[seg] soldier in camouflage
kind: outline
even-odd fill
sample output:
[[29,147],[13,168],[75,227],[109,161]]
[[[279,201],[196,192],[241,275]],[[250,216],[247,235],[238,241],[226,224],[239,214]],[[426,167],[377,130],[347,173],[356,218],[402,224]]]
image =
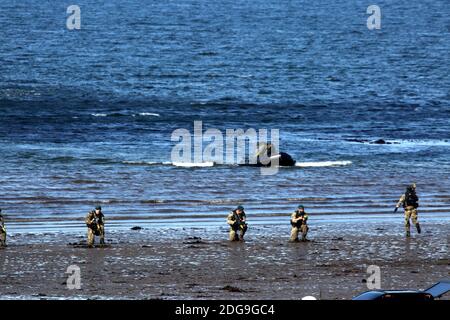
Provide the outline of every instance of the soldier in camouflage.
[[297,209],[291,216],[291,227],[292,225],[291,231],[290,242],[299,242],[299,241],[298,237],[300,232],[302,233],[302,237],[301,241],[303,242],[307,241],[306,237],[309,229],[308,224],[307,226],[308,215],[305,211],[303,206],[299,205]]
[[239,206],[229,214],[227,218],[227,222],[230,226],[229,239],[231,241],[244,241],[244,236],[248,228],[246,221],[246,215],[243,206]]
[[2,210],[0,208],[0,247],[6,247],[6,238],[7,234],[6,229],[4,223],[4,218],[2,214]]
[[421,233],[421,229],[420,225],[418,221],[418,214],[417,209],[419,206],[419,199],[416,193],[416,184],[414,183],[407,187],[406,191],[400,198],[396,206],[395,213],[401,205],[404,209],[405,219],[405,223],[406,237],[410,237],[410,219],[415,226],[419,234]]
[[94,211],[89,212],[86,217],[85,222],[88,228],[88,246],[93,248],[95,240],[95,236],[100,236],[100,244],[103,245],[105,244],[105,227],[104,229],[105,220],[104,216],[102,212],[102,208],[99,206],[97,206]]

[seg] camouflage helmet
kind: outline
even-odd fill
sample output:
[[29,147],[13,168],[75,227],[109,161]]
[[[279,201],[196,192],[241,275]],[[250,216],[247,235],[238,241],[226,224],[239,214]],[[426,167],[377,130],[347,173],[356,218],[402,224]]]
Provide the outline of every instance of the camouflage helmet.
[[409,185],[406,187],[407,192],[412,192],[416,190],[416,183],[413,183]]

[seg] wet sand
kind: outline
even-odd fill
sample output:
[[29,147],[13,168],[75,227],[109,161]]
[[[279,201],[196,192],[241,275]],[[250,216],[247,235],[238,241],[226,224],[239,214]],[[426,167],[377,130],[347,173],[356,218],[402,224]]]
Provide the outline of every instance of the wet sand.
[[[226,241],[226,228],[221,228],[220,232],[199,228],[194,229],[166,230],[117,231],[107,235],[108,247],[89,249],[75,243],[83,244],[82,236],[49,234],[40,236],[27,234],[13,236],[10,246],[0,250],[0,299],[54,299],[58,298],[85,299],[299,299],[307,295],[322,299],[348,299],[366,290],[367,269],[368,265],[378,265],[381,269],[381,284],[383,289],[424,289],[437,281],[450,275],[448,248],[448,223],[423,224],[424,232],[409,239],[404,238],[402,224],[370,224],[366,226],[349,223],[338,230],[335,225],[311,227],[310,242],[292,244],[287,242],[288,227],[264,227],[249,229],[246,243],[230,243]],[[78,265],[81,270],[81,290],[68,290],[66,283],[66,271],[69,265]]]

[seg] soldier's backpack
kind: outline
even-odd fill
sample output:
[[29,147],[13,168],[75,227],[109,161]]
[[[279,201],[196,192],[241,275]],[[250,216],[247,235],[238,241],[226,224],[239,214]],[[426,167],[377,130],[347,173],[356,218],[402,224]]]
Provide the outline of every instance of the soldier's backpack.
[[409,206],[413,206],[414,208],[418,208],[419,206],[418,200],[419,200],[415,192],[415,191],[409,189],[405,194],[405,200],[403,205],[405,208]]

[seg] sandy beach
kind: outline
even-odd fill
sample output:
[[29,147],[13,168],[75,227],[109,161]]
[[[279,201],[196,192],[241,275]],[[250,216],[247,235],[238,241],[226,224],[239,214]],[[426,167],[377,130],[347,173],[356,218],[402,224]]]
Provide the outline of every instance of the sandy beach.
[[[321,299],[349,299],[361,292],[367,291],[368,265],[378,265],[381,269],[381,285],[383,289],[424,289],[437,281],[450,275],[448,252],[448,225],[444,223],[424,223],[424,232],[409,239],[403,237],[401,224],[379,223],[366,225],[366,229],[355,232],[362,225],[349,223],[338,230],[335,225],[312,226],[308,243],[288,243],[286,235],[289,227],[272,226],[261,226],[250,229],[246,243],[230,243],[226,241],[226,227],[217,232],[203,228],[181,229],[145,229],[138,231],[115,231],[107,235],[108,247],[90,249],[83,247],[84,237],[67,234],[45,234],[41,235],[17,234],[8,248],[0,250],[0,299],[7,299],[248,299],[299,299],[308,295]],[[68,290],[66,282],[68,274],[64,274],[70,265],[78,265],[81,271],[81,290]]]
[[[1,39],[0,44],[0,207],[7,232],[7,248],[0,248],[0,300],[43,299],[95,299],[168,300],[264,299],[297,300],[306,296],[334,300],[350,299],[372,288],[372,270],[379,270],[380,289],[426,289],[442,279],[449,279],[450,182],[450,37],[448,1],[399,0],[374,4],[364,1],[201,1],[197,0],[167,1],[118,0],[65,2],[28,0],[0,2]],[[86,215],[100,206],[105,218],[106,246],[87,248]],[[227,216],[240,205],[244,206],[249,228],[244,242],[229,243]],[[289,243],[291,214],[302,205],[308,215],[309,242]],[[405,238],[405,211],[423,230],[419,235],[414,227],[410,238]]]

